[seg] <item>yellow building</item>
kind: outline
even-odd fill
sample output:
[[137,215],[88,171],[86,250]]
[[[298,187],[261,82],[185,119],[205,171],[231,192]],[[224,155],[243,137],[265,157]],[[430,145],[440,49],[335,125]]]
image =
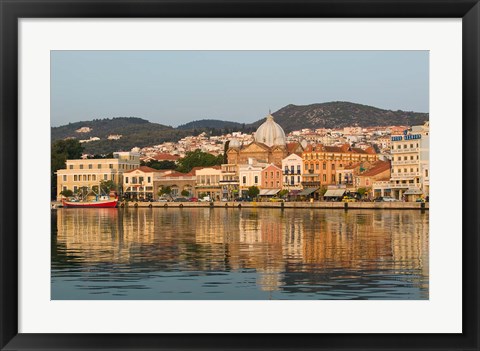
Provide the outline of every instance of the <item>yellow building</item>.
[[361,162],[373,162],[378,160],[378,156],[373,148],[370,147],[364,150],[360,148],[354,148],[347,144],[340,146],[326,146],[319,144],[315,146],[309,144],[302,154],[303,166],[302,184],[304,189],[315,189],[322,186],[335,185],[339,180],[337,177],[337,171],[343,169],[348,166]]
[[127,171],[137,168],[140,166],[139,153],[133,152],[115,152],[112,159],[88,159],[66,160],[66,169],[61,169],[57,171],[57,200],[60,201],[62,197],[61,192],[65,190],[71,190],[75,193],[82,188],[86,188],[91,189],[95,186],[99,186],[100,182],[111,180],[115,185],[118,192],[121,192],[123,181],[123,174]]

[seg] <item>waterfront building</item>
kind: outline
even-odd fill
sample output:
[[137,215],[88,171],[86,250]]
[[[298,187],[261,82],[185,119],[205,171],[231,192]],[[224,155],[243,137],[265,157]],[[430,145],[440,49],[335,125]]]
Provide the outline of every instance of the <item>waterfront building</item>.
[[365,162],[373,162],[378,160],[378,156],[372,147],[364,149],[352,147],[348,144],[340,146],[327,146],[320,144],[315,145],[308,145],[302,154],[303,166],[302,184],[305,193],[301,195],[306,195],[307,190],[311,193],[321,187],[332,185],[336,185],[338,180],[337,175],[337,170],[341,170],[350,165]]
[[302,186],[301,185],[302,177],[303,161],[301,156],[295,153],[293,153],[286,157],[282,160],[283,182],[283,188],[289,190],[291,196],[292,195],[301,190]]
[[247,164],[242,164],[238,165],[239,179],[240,183],[239,185],[240,197],[248,197],[248,188],[252,186],[261,187],[262,175],[262,170],[269,164],[265,163],[259,162],[257,160],[250,158]]
[[115,152],[112,159],[88,159],[66,160],[66,169],[60,169],[56,172],[57,176],[57,199],[59,202],[62,198],[61,192],[65,190],[70,190],[76,193],[83,188],[91,189],[95,186],[98,187],[101,181],[112,181],[116,187],[116,191],[121,192],[123,184],[123,176],[124,172],[140,167],[140,154],[137,152]]
[[156,193],[154,185],[154,182],[159,180],[162,175],[167,172],[173,172],[171,171],[161,171],[145,166],[140,166],[140,167],[126,172],[124,173],[123,182],[123,194],[127,197],[133,199],[152,199],[156,198]]
[[273,196],[277,194],[281,190],[282,186],[282,172],[281,168],[273,164],[267,166],[262,170],[261,181],[261,185],[260,196]]
[[367,170],[354,176],[354,183],[356,189],[361,188],[367,188],[367,193],[369,198],[378,197],[378,194],[373,194],[372,189],[373,183],[377,181],[382,181],[389,180],[391,175],[390,168],[391,170],[391,165],[389,161],[377,161]]
[[173,198],[182,196],[182,191],[187,191],[188,193],[187,197],[192,197],[195,193],[195,189],[196,177],[193,172],[185,173],[174,171],[165,171],[159,173],[160,177],[155,178],[153,184],[155,191],[154,197],[156,197],[159,191],[164,187],[170,187],[171,191],[171,196]]
[[222,171],[221,166],[212,166],[210,167],[197,167],[192,170],[194,173],[196,178],[195,189],[195,193],[197,197],[206,196],[210,196],[211,199],[216,200],[220,200],[222,196],[222,186],[220,180],[222,175]]
[[406,129],[400,134],[391,136],[391,155],[392,159],[391,174],[390,181],[376,182],[373,186],[375,192],[381,194],[386,191],[390,192],[392,196],[400,200],[413,201],[420,197],[424,197],[429,196],[429,124],[428,122],[420,126],[413,126],[410,130]]
[[221,177],[220,182],[222,190],[222,199],[232,200],[238,196],[239,192],[239,182],[238,169],[238,165],[234,164],[221,164]]

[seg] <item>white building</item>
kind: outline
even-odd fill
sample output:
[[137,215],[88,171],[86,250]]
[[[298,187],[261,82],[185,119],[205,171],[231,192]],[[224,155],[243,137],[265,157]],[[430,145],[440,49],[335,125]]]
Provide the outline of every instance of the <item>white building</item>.
[[302,174],[302,157],[296,154],[291,154],[282,160],[283,185],[283,189],[294,190],[302,190],[301,184]]
[[238,165],[239,178],[240,186],[240,197],[247,197],[248,188],[252,186],[261,187],[261,183],[262,181],[261,176],[262,170],[269,164],[265,163],[260,163],[250,157],[247,164],[242,164]]
[[373,188],[381,191],[382,195],[386,192],[398,199],[403,200],[414,201],[416,198],[429,196],[429,123],[419,126],[414,126],[409,130],[405,130],[402,135],[391,135],[391,153],[392,161],[391,178],[389,182],[377,182],[373,184]]

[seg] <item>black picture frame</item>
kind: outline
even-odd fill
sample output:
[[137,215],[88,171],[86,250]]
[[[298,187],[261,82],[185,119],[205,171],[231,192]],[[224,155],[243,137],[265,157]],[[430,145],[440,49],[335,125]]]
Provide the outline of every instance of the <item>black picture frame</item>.
[[[1,34],[0,159],[0,314],[0,350],[118,350],[123,349],[146,350],[168,350],[196,349],[200,350],[257,349],[261,350],[288,349],[371,350],[375,349],[408,350],[479,350],[479,306],[478,302],[479,262],[478,182],[479,122],[479,28],[480,6],[477,0],[325,0],[240,1],[234,0],[120,0],[116,1],[66,0],[0,0]],[[294,18],[318,17],[377,18],[462,18],[463,72],[462,161],[463,229],[463,333],[457,334],[197,334],[18,334],[18,242],[18,201],[17,197],[18,177],[18,18],[67,18],[156,17],[269,18],[273,17]],[[461,122],[452,117],[452,123]]]

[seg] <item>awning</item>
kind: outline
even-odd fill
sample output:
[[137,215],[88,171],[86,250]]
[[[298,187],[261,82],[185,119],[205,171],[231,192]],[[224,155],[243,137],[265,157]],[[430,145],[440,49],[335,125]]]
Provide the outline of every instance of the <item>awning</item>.
[[344,189],[336,189],[334,190],[327,190],[325,194],[324,193],[324,197],[340,197],[344,195],[345,191]]
[[419,189],[417,188],[410,188],[403,194],[406,195],[420,195],[424,193]]
[[318,187],[314,188],[306,188],[301,191],[298,195],[299,196],[304,196],[309,195],[319,189]]
[[277,194],[282,189],[261,189],[259,195],[262,196],[273,196]]
[[288,195],[291,196],[298,196],[301,191],[302,190],[291,190]]

